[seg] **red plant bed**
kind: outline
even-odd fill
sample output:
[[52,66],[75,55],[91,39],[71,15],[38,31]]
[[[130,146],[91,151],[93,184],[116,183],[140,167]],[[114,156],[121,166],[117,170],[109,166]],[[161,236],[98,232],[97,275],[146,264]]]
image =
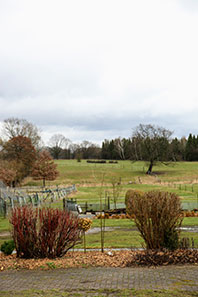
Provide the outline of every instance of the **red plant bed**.
[[49,258],[62,257],[70,249],[75,245],[78,240],[80,236],[80,231],[78,227],[78,218],[70,212],[67,212],[63,210],[57,209],[47,208],[37,209],[27,206],[22,207],[18,207],[13,210],[11,215],[10,222],[13,226],[13,230],[12,233],[15,244],[17,255],[17,257],[26,258],[43,258],[47,257]]

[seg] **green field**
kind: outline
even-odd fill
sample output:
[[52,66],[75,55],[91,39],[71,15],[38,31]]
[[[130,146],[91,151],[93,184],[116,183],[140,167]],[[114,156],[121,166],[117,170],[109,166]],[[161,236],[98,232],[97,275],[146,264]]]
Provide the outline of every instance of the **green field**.
[[[105,180],[110,183],[111,177],[121,177],[123,182],[134,181],[139,177],[145,177],[145,174],[147,167],[146,163],[142,161],[133,162],[131,161],[120,161],[116,164],[112,164],[107,162],[106,164],[97,164],[89,163],[85,160],[78,162],[75,160],[56,160],[55,162],[58,166],[60,174],[56,181],[50,182],[50,184],[60,184],[64,183],[71,184],[96,183],[100,182],[101,176],[104,171],[105,173]],[[197,180],[198,183],[198,162],[173,162],[167,166],[160,163],[152,168],[155,175],[156,182],[159,178],[162,182],[166,182],[170,183],[175,182],[185,182],[190,183]],[[28,179],[27,184],[38,185],[43,183],[35,181],[29,180]]]
[[[58,165],[59,177],[54,181],[48,181],[46,186],[65,186],[75,184],[78,190],[75,197],[79,203],[85,202],[94,203],[98,203],[101,195],[103,198],[109,196],[113,204],[112,185],[112,181],[115,180],[121,183],[122,190],[118,202],[123,204],[125,194],[128,189],[138,189],[143,191],[156,190],[161,190],[175,192],[181,197],[182,202],[186,203],[185,208],[191,208],[187,203],[192,203],[192,208],[198,208],[198,162],[182,162],[172,163],[168,166],[162,165],[154,166],[153,175],[149,176],[145,174],[147,166],[144,162],[118,161],[117,165],[108,163],[104,164],[97,164],[87,163],[85,159],[78,163],[76,160],[57,160],[56,163]],[[41,186],[41,182],[32,180],[30,177],[24,181],[24,187]]]

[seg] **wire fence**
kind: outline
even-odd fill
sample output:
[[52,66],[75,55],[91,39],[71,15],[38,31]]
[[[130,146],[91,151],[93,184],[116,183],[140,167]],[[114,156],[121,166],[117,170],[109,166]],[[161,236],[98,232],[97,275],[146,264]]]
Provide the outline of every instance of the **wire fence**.
[[53,202],[61,200],[66,197],[73,192],[76,191],[76,186],[74,185],[64,188],[60,188],[58,187],[54,189],[48,189],[37,191],[30,193],[27,190],[26,192],[20,189],[16,189],[7,187],[0,181],[0,216],[6,217],[11,209],[12,209],[17,206],[30,205],[34,206],[36,207],[46,203],[53,203]]

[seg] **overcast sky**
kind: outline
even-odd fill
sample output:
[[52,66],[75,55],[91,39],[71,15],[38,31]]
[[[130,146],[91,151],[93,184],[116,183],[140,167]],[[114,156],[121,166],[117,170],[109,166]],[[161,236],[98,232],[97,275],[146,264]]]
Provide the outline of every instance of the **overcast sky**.
[[99,143],[103,140],[118,137],[130,137],[133,128],[141,123],[158,125],[174,131],[174,135],[179,137],[186,136],[190,133],[198,134],[198,0],[68,0],[0,0],[0,122],[7,118],[12,117],[24,118],[41,128],[43,138],[46,143],[54,133],[60,133],[74,142],[86,140]]

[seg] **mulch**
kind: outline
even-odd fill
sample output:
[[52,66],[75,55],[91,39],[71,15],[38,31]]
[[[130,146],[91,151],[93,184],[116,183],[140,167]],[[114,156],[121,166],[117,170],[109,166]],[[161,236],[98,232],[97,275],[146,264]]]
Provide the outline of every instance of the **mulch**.
[[68,252],[65,256],[61,258],[51,259],[27,259],[17,258],[15,254],[8,256],[0,254],[0,272],[9,269],[38,269],[47,270],[57,268],[85,267],[115,267],[154,266],[176,264],[193,264],[198,265],[198,250],[190,250],[177,250],[172,252],[167,250],[163,251],[156,251],[150,250],[146,251],[133,251],[129,250],[115,251],[110,251],[102,253],[98,251],[87,251],[86,253],[82,252],[72,251]]

